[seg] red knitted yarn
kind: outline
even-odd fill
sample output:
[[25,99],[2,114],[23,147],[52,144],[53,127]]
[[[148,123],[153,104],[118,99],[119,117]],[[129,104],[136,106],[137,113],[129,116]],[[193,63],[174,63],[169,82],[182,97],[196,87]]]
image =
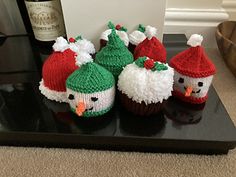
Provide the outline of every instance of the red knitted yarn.
[[199,46],[195,47],[192,47],[180,53],[173,57],[170,61],[170,66],[172,67],[178,72],[184,75],[195,78],[200,78],[209,76],[215,74],[216,70],[214,65],[205,53],[203,47]]
[[79,67],[76,65],[75,64],[75,57],[76,53],[69,49],[68,49],[63,52],[53,52],[48,58],[45,62],[42,69],[42,76],[44,81],[44,85],[50,89],[52,90],[59,91],[63,92],[66,91],[66,87],[65,85],[67,77],[74,71]]
[[178,98],[183,101],[195,104],[201,104],[205,102],[207,100],[208,96],[209,95],[207,95],[203,97],[198,98],[190,96],[191,97],[187,97],[182,93],[180,91],[174,90],[172,93],[172,95]]
[[156,37],[152,37],[150,40],[147,38],[139,44],[138,45],[135,49],[134,52],[134,59],[136,60],[137,58],[146,56],[153,59],[154,61],[158,61],[161,62],[166,63],[166,50],[164,46],[162,44]]

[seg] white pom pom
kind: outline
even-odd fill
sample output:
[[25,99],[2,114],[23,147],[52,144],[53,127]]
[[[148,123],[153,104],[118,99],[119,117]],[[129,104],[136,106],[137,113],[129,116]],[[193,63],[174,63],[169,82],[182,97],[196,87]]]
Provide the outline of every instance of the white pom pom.
[[69,44],[68,44],[67,40],[62,37],[58,37],[55,41],[54,45],[52,46],[54,51],[60,52],[64,52],[65,50],[69,48]]
[[77,45],[75,43],[71,43],[70,42],[69,47],[73,52],[78,53],[79,49]]
[[75,43],[80,51],[82,51],[86,52],[90,54],[94,54],[95,52],[95,48],[92,42],[91,42],[86,39],[81,39],[83,40],[79,40]]
[[157,32],[157,29],[156,28],[151,26],[147,26],[145,29],[145,34],[148,38],[149,39],[150,39],[155,36],[156,36]]
[[93,60],[91,56],[91,55],[86,52],[81,52],[83,51],[79,52],[76,58],[76,65],[80,66],[89,62],[92,62]]
[[187,42],[187,44],[191,46],[192,47],[200,46],[203,40],[203,36],[202,36],[198,34],[195,34],[191,35],[191,36]]

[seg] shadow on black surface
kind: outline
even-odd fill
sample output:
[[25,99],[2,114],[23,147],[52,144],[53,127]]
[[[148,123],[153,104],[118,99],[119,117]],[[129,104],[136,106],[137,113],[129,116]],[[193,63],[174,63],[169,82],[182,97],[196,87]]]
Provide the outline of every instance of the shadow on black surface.
[[114,110],[109,111],[108,113],[102,116],[96,117],[86,118],[88,117],[78,117],[77,115],[70,111],[70,108],[68,104],[64,103],[58,103],[44,98],[44,102],[48,109],[49,109],[53,112],[53,116],[58,132],[69,133],[85,134],[98,135],[111,136],[115,133],[116,127],[116,120],[114,112]]
[[201,104],[194,104],[186,103],[176,98],[172,97],[168,99],[168,100],[164,107],[164,112],[167,118],[171,119],[172,120],[177,123],[182,124],[193,124],[198,123],[201,121],[202,117],[202,113],[205,106],[205,103]]
[[120,130],[121,134],[126,135],[146,136],[150,136],[161,137],[165,127],[166,121],[162,112],[161,112],[157,115],[153,116],[143,117],[134,115],[124,110],[123,110],[119,112],[120,126]]
[[35,100],[34,96],[35,94],[30,84],[24,84],[20,83],[18,84],[10,84],[0,85],[0,121],[2,129],[6,130],[15,131],[36,131],[40,129],[40,121],[39,117],[41,117],[40,113],[39,112],[39,108],[37,100]]

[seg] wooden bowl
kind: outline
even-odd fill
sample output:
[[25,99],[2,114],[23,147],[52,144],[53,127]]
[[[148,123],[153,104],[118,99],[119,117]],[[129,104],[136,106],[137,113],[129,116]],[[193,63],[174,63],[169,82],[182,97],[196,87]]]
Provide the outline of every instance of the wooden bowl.
[[215,34],[218,47],[220,52],[226,63],[235,76],[236,76],[236,21],[225,21],[217,26],[217,29]]

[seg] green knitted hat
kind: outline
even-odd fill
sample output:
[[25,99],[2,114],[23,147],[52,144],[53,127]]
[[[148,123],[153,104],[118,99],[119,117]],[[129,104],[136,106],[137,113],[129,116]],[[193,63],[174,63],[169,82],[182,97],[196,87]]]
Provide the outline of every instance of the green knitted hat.
[[112,73],[117,80],[118,76],[121,72],[125,66],[133,62],[133,56],[132,54],[127,48],[124,44],[124,42],[120,39],[118,35],[116,34],[115,29],[112,29],[112,31],[108,38],[109,39],[107,44],[101,51],[96,54],[95,62],[104,67]]
[[[115,96],[115,81],[113,75],[109,71],[95,63],[89,61],[88,63],[84,64],[77,70],[72,73],[67,79],[66,84],[68,101],[70,105],[72,111],[83,117],[93,117],[102,115],[109,111],[112,107],[114,102]],[[77,61],[77,64],[81,63],[81,61]]]
[[102,91],[110,88],[115,85],[114,78],[111,73],[104,68],[95,63],[91,62],[90,62],[83,65],[82,64],[81,68],[73,72],[68,78],[66,82],[66,87],[78,92],[83,93],[92,93]]

